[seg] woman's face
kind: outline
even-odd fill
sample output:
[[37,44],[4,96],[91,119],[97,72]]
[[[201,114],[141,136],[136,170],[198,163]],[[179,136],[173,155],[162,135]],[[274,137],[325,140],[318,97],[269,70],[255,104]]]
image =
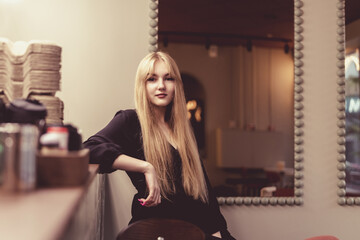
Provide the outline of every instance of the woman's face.
[[171,77],[168,71],[166,64],[161,60],[157,60],[154,65],[154,70],[152,74],[147,78],[146,83],[146,88],[147,96],[150,102],[155,106],[161,108],[166,108],[172,101],[174,96],[175,88],[175,79]]

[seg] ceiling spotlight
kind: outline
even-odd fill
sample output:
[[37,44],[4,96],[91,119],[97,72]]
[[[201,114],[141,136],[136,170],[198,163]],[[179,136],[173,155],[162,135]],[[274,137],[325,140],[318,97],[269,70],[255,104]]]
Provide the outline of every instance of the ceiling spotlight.
[[208,51],[209,50],[211,43],[210,39],[208,37],[206,40],[205,47]]
[[249,39],[246,44],[246,47],[247,51],[251,52],[252,50],[252,41]]
[[289,52],[289,47],[288,43],[285,43],[284,50],[285,54],[288,54]]
[[167,47],[168,45],[168,38],[166,35],[163,39],[163,43],[164,47]]

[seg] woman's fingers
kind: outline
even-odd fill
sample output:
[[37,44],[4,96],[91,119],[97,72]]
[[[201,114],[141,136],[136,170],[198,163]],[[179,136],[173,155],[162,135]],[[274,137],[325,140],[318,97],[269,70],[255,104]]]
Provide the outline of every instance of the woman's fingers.
[[158,196],[155,197],[150,195],[145,199],[144,198],[138,199],[139,202],[142,206],[151,207],[155,206],[161,203],[161,197],[159,193]]
[[153,194],[149,193],[149,195],[147,199],[149,203],[149,206],[155,206],[159,204],[160,204],[161,200],[160,189],[157,188],[153,190]]
[[144,207],[145,206],[150,207],[158,205],[161,202],[160,191],[153,190],[151,191],[150,189],[149,196],[147,198],[142,201]]
[[161,199],[160,190],[159,188],[154,188],[150,187],[149,192],[149,194],[147,198],[145,199],[141,199],[143,200],[142,202],[143,206],[145,206],[150,207],[155,206],[161,203]]

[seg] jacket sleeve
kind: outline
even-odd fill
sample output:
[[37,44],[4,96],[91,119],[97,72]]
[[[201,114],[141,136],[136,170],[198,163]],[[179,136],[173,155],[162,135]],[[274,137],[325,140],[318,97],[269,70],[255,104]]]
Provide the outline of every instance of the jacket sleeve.
[[126,154],[128,150],[129,144],[129,139],[132,134],[134,119],[135,115],[137,118],[136,112],[132,110],[126,110],[117,112],[113,119],[108,123],[108,125],[84,142],[84,147],[90,149],[90,163],[99,164],[100,173],[110,173],[116,170],[112,168],[113,163],[118,156],[122,154]]

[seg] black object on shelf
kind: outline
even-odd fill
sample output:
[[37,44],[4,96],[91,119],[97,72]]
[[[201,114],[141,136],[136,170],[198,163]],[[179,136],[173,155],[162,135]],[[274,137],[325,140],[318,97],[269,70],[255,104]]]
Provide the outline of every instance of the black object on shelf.
[[10,103],[7,110],[6,119],[7,122],[29,124],[34,124],[38,125],[41,120],[44,120],[47,115],[47,111],[45,106],[38,101],[37,100],[23,99],[16,99]]
[[77,128],[70,124],[66,124],[65,127],[67,127],[69,133],[68,150],[71,151],[75,151],[79,150],[83,148],[82,145],[82,137],[79,133]]

